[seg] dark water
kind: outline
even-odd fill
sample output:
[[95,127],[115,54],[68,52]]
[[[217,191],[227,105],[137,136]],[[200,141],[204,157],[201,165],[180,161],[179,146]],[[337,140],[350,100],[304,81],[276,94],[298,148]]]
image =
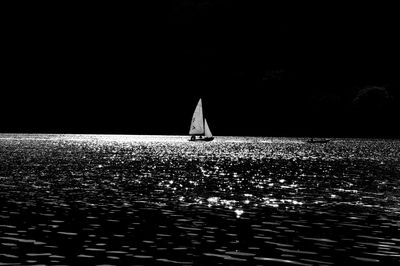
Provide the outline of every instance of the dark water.
[[3,135],[0,139],[0,265],[166,265],[170,264],[195,265],[400,265],[400,141],[366,140],[336,140],[327,144],[308,144],[299,139],[269,138],[239,138],[221,137],[210,143],[187,142],[187,137],[159,136],[23,135]]

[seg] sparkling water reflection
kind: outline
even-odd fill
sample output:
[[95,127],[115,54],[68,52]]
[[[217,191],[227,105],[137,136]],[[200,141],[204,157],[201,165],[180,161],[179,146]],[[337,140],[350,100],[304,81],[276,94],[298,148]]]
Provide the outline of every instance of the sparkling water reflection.
[[399,264],[400,260],[400,189],[400,141],[346,139],[324,144],[306,144],[302,139],[284,138],[246,138],[220,137],[210,143],[194,143],[181,136],[65,135],[26,135],[4,134],[0,136],[0,240],[0,264],[75,264],[142,265],[165,264],[202,265],[206,264],[249,265],[293,264],[298,265]]

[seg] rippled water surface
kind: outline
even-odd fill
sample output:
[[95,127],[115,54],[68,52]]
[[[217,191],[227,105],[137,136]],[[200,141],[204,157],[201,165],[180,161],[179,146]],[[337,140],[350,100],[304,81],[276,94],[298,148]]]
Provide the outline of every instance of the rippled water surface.
[[0,265],[166,265],[170,264],[193,265],[379,265],[400,265],[400,141],[392,140],[338,139],[326,144],[306,144],[302,139],[288,138],[256,138],[216,137],[216,141],[205,143],[188,142],[185,136],[35,135],[1,134],[0,140]]

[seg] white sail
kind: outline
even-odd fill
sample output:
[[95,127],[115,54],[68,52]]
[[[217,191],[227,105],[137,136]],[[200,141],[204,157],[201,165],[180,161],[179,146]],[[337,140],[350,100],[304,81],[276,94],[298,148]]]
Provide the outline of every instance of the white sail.
[[207,122],[205,118],[204,122],[205,126],[205,137],[212,137],[212,134],[210,130]]
[[191,135],[203,135],[204,133],[204,123],[203,116],[202,103],[201,98],[200,98],[193,115],[189,133]]

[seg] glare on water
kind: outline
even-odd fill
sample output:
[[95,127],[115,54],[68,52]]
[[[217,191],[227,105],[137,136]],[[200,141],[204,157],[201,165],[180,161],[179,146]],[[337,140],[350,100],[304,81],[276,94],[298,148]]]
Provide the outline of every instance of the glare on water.
[[187,136],[83,135],[30,135],[2,134],[0,138],[0,200],[5,203],[0,206],[1,253],[0,263],[40,264],[135,264],[172,263],[201,265],[212,262],[226,264],[254,264],[273,263],[306,265],[360,263],[397,264],[400,257],[400,235],[399,231],[400,213],[400,141],[390,140],[338,139],[326,144],[308,144],[301,139],[289,138],[216,137],[215,141],[206,143],[189,142]]

